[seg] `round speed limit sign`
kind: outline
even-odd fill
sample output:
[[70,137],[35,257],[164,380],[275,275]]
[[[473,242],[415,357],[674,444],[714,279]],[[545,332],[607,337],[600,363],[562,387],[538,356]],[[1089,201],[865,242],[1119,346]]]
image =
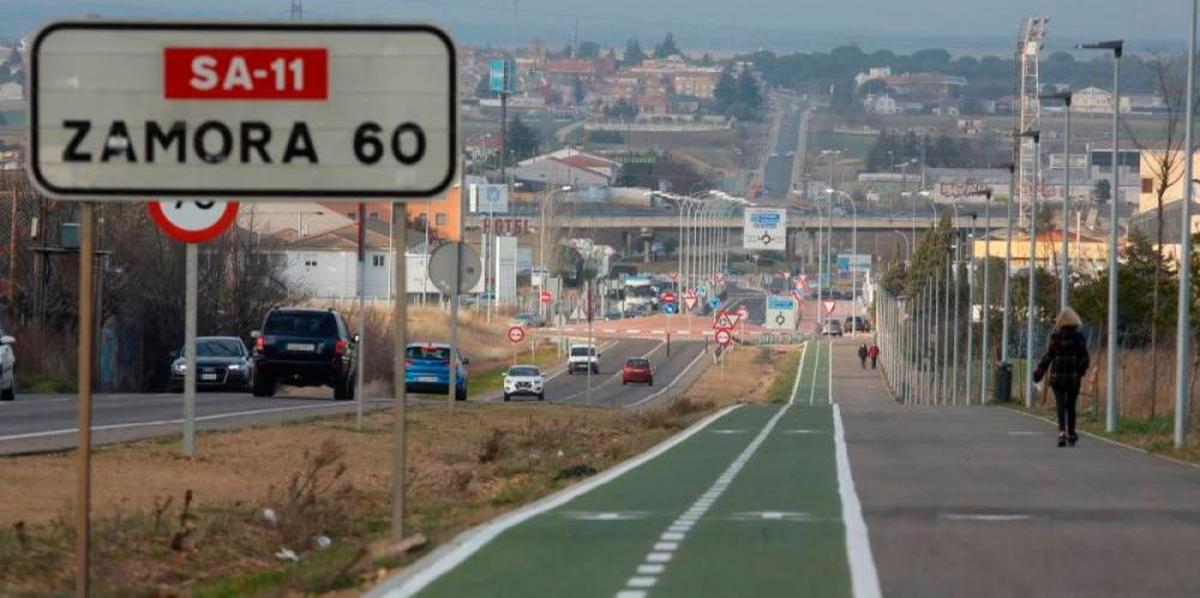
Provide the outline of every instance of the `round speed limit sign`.
[[162,231],[172,238],[185,243],[201,243],[217,237],[231,225],[237,216],[238,202],[200,200],[196,201],[181,200],[183,201],[152,201],[147,204],[150,216]]

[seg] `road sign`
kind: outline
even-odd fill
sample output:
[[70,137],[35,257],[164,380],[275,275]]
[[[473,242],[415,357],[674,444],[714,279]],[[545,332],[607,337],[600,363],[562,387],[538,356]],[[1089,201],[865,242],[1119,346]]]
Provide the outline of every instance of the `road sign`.
[[548,291],[541,291],[539,298],[541,304],[550,304],[552,301],[552,294]]
[[662,298],[664,302],[669,304],[673,304],[677,302],[677,297],[675,293],[671,291],[667,291],[662,294]]
[[687,309],[687,310],[691,311],[696,305],[698,301],[698,297],[694,289],[690,289],[684,293],[684,303]]
[[719,272],[714,275],[714,279],[717,284],[723,284],[725,280],[725,276],[724,273]]
[[481,258],[474,248],[464,243],[452,242],[446,242],[435,248],[429,257],[428,266],[428,275],[430,280],[439,291],[448,295],[453,293],[456,262],[456,248],[460,249],[457,257],[458,279],[458,293],[468,293],[476,287],[482,275]]
[[674,315],[678,310],[676,304],[672,303],[668,303],[663,307],[663,311],[668,315]]
[[357,202],[367,198],[429,197],[448,189],[457,167],[457,74],[454,42],[441,29],[424,25],[286,23],[78,22],[50,23],[32,41],[30,104],[30,177],[40,190],[56,198],[139,202],[151,198],[223,198],[306,197]]
[[696,288],[697,295],[701,298],[707,297],[708,292],[706,286],[700,286]]
[[736,311],[734,312],[725,312],[727,318],[732,327],[736,327],[740,323],[743,316],[742,315],[741,311]]
[[482,214],[504,214],[508,212],[508,189],[506,184],[478,184],[472,186],[474,212]]
[[734,323],[726,312],[720,312],[712,325],[713,329],[728,329],[734,327]]
[[714,338],[717,343],[723,347],[730,345],[733,339],[731,330],[727,328],[716,329],[714,333]]
[[714,310],[720,307],[720,299],[714,296],[708,299],[708,304],[710,308]]
[[678,279],[678,272],[672,272],[669,277],[672,282],[676,282]]
[[507,75],[506,70],[508,63],[506,59],[491,59],[489,65],[489,90],[496,93],[506,92]]
[[507,332],[507,337],[510,342],[515,343],[519,343],[524,340],[526,332],[521,326],[511,326]]
[[238,202],[210,201],[151,201],[146,204],[151,218],[164,233],[176,240],[187,243],[202,243],[218,236],[228,228],[235,219],[238,209]]
[[755,250],[772,250],[781,251],[786,249],[786,238],[787,234],[786,223],[787,214],[786,209],[774,208],[755,208],[751,207],[744,210],[743,242],[744,248]]
[[799,304],[793,291],[793,296],[771,295],[767,297],[765,325],[769,328],[780,330],[796,330],[796,309]]
[[748,309],[743,306],[738,309],[737,313],[740,319],[746,319],[749,314]]
[[823,305],[824,309],[827,316],[831,316],[835,310],[836,306],[836,301],[832,300],[824,300]]

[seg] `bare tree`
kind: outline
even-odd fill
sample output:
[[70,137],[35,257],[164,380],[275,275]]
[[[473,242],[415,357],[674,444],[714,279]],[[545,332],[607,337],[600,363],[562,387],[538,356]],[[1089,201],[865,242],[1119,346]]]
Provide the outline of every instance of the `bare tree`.
[[1150,316],[1151,358],[1151,418],[1155,418],[1158,392],[1158,343],[1157,326],[1161,305],[1160,288],[1165,269],[1164,242],[1164,199],[1169,190],[1181,181],[1185,172],[1185,161],[1190,159],[1196,148],[1185,149],[1185,107],[1186,70],[1183,66],[1183,59],[1157,56],[1152,61],[1159,93],[1163,99],[1165,116],[1160,122],[1158,133],[1153,139],[1141,138],[1131,126],[1128,118],[1124,121],[1126,134],[1138,149],[1143,150],[1143,160],[1151,174],[1153,191],[1156,203],[1156,219],[1155,230],[1156,250],[1155,273],[1152,288],[1152,312]]

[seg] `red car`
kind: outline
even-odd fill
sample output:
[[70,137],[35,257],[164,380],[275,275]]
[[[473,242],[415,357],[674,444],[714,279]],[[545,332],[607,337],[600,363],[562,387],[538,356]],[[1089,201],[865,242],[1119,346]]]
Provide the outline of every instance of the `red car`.
[[649,360],[642,358],[631,358],[625,362],[622,372],[622,384],[635,383],[644,383],[653,386],[653,372]]

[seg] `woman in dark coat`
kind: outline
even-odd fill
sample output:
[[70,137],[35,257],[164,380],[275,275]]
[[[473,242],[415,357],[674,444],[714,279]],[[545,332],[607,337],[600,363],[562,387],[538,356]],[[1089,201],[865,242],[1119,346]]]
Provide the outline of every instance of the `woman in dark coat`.
[[1075,310],[1068,308],[1060,313],[1056,321],[1056,329],[1050,336],[1049,345],[1034,373],[1034,380],[1040,382],[1049,371],[1050,376],[1049,383],[1055,394],[1059,432],[1058,446],[1075,445],[1078,439],[1076,432],[1076,405],[1082,379],[1090,365],[1086,336],[1081,333],[1082,323]]

